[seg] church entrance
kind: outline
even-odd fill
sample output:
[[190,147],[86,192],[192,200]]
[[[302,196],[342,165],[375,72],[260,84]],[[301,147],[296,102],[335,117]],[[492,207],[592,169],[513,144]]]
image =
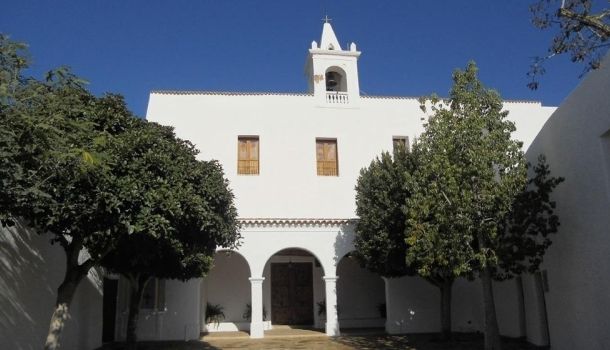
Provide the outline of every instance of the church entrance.
[[272,313],[271,318],[274,324],[291,325],[312,325],[314,322],[313,317],[314,315],[312,263],[300,262],[289,262],[287,263],[271,263],[271,307]]

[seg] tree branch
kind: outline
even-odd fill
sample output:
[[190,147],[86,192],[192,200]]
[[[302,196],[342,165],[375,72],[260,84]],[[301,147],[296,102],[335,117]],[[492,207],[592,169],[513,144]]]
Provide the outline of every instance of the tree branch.
[[607,40],[610,36],[610,26],[602,22],[598,17],[594,16],[589,16],[581,14],[576,13],[570,10],[561,7],[558,11],[558,17],[561,17],[576,21],[591,28],[598,30],[601,34],[602,40]]

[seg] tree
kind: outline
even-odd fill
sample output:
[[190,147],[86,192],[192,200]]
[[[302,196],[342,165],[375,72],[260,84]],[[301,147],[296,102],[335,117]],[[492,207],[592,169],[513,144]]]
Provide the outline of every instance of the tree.
[[1,35],[0,40],[0,68],[2,79],[0,87],[0,141],[1,184],[0,203],[3,224],[10,225],[16,220],[23,220],[40,234],[51,235],[51,243],[59,243],[66,255],[65,277],[58,288],[55,308],[51,319],[45,349],[56,349],[59,345],[59,337],[69,313],[69,308],[78,284],[112,247],[116,236],[122,229],[115,200],[109,191],[113,186],[107,170],[111,165],[105,154],[106,145],[136,119],[127,113],[122,98],[113,95],[97,98],[87,91],[84,82],[64,68],[51,71],[43,81],[22,75],[28,64],[24,44],[16,43]]
[[[374,159],[368,167],[361,170],[356,187],[356,211],[359,218],[355,230],[355,255],[362,266],[385,277],[397,277],[417,274],[417,261],[407,262],[407,253],[410,248],[405,239],[407,228],[407,204],[412,195],[414,176],[420,164],[419,154],[400,148],[394,152],[393,157],[387,152],[382,153],[380,157]],[[455,277],[451,271],[444,271],[440,268],[421,276],[429,282],[439,288],[441,296],[441,331],[443,339],[448,340],[451,334],[451,291]]]
[[407,264],[405,259],[407,247],[404,237],[406,220],[403,210],[406,200],[410,195],[409,180],[415,166],[415,158],[405,150],[398,150],[393,156],[386,152],[382,153],[380,157],[374,159],[368,167],[361,170],[356,187],[356,213],[359,219],[355,228],[355,256],[362,266],[385,277],[397,277],[414,274],[415,270]]
[[122,236],[114,249],[101,261],[103,266],[126,277],[130,284],[130,303],[127,327],[127,344],[129,349],[136,349],[136,330],[142,294],[146,285],[151,278],[186,280],[203,276],[210,269],[217,246],[234,247],[239,236],[237,229],[237,212],[233,204],[233,196],[224,177],[221,166],[215,161],[198,161],[195,157],[198,152],[191,143],[177,138],[171,128],[141,121],[140,126],[125,133],[116,144],[112,152],[122,165],[113,169],[113,176],[117,178],[116,196],[120,202],[119,208],[123,214],[122,220],[129,222],[130,234]]
[[[157,169],[156,174],[163,180],[163,172],[172,167],[167,159],[155,158],[142,147],[145,143],[131,144],[129,140],[145,130],[155,130],[129,112],[121,96],[109,95],[98,98],[89,93],[84,82],[62,67],[49,73],[44,81],[22,75],[28,64],[24,44],[12,42],[6,36],[0,35],[0,163],[0,218],[3,225],[10,225],[21,219],[40,234],[50,235],[52,244],[59,243],[66,255],[65,276],[59,287],[45,348],[56,349],[76,290],[81,280],[128,234],[150,228],[151,234],[165,234],[155,226],[137,226],[164,224],[169,217],[155,216],[157,211],[165,213],[171,210],[182,219],[179,224],[171,220],[172,227],[192,245],[184,247],[182,261],[186,266],[207,261],[209,253],[219,244],[230,246],[234,228],[232,200],[228,191],[219,165],[214,162],[196,163],[192,144],[176,139],[170,129],[159,127],[156,135],[175,142],[174,150],[182,149],[183,154],[190,152],[191,170],[177,162],[182,159],[172,154],[173,164],[185,172],[181,177],[182,193],[165,193],[175,200],[166,199],[163,204],[179,205],[171,208],[144,207],[138,194],[139,186],[150,185],[154,179],[136,178],[131,162],[138,154],[150,157],[147,170]],[[144,224],[139,215],[158,219]],[[178,250],[183,242],[176,239],[171,241]],[[131,145],[133,154],[119,151]],[[189,194],[183,202],[173,196]],[[194,245],[200,250],[195,254],[189,249]],[[206,233],[193,238],[189,236],[202,231]]]
[[557,55],[568,54],[572,62],[581,62],[585,64],[583,74],[593,69],[597,69],[603,56],[610,44],[610,8],[600,9],[594,8],[594,0],[560,0],[539,0],[530,7],[533,17],[532,22],[537,28],[548,29],[557,26],[558,30],[548,50],[548,54],[541,57],[535,57],[528,73],[531,80],[527,87],[533,90],[537,89],[539,85],[538,78],[545,73],[544,64],[547,60]]
[[502,101],[498,93],[484,87],[478,79],[476,65],[471,61],[464,71],[456,70],[453,75],[453,85],[448,99],[444,101],[432,97],[433,111],[417,146],[422,158],[416,174],[416,185],[408,202],[407,260],[416,265],[420,274],[426,276],[440,269],[458,275],[477,273],[482,282],[485,317],[485,349],[501,349],[493,296],[492,283],[493,269],[498,262],[499,223],[503,221],[517,196],[526,184],[526,164],[521,148],[521,143],[510,138],[515,128],[514,124],[506,119],[508,112],[502,110]]

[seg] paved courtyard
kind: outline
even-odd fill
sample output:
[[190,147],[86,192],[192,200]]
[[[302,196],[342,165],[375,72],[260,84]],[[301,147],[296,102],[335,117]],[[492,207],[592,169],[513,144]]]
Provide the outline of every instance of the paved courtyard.
[[[283,335],[279,334],[271,335],[263,339],[253,339],[234,333],[233,338],[226,335],[215,335],[211,337],[206,337],[201,341],[179,342],[143,342],[139,344],[138,350],[194,350],[227,349],[324,349],[338,350],[359,349],[394,349],[417,350],[447,350],[451,349],[460,350],[483,349],[483,337],[479,334],[456,334],[453,341],[447,343],[436,340],[436,335],[428,334],[398,335],[394,336],[386,335],[352,335],[330,338],[320,333],[311,331],[319,334]],[[542,349],[514,339],[504,339],[504,350],[534,350]],[[102,347],[103,350],[118,350],[123,348],[120,344]]]

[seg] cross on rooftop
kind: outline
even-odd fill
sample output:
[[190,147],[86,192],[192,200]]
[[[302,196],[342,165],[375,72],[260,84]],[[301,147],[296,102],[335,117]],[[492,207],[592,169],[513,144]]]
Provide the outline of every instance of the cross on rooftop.
[[325,15],[325,18],[321,19],[326,23],[328,23],[333,20],[327,16],[329,15]]

